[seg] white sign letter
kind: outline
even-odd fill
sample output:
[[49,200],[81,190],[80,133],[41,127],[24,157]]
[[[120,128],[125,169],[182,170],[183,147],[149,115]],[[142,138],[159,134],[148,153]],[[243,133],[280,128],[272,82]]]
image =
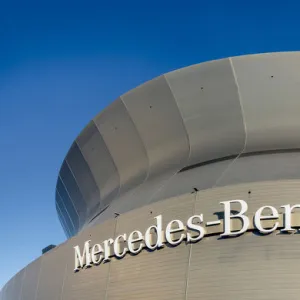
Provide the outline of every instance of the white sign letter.
[[[175,240],[172,239],[172,233],[174,233],[182,231],[185,229],[184,224],[179,220],[173,220],[169,222],[166,228],[166,232],[165,233],[166,239],[168,243],[175,246],[176,245],[180,244],[185,237],[185,234],[181,233],[179,239]],[[173,223],[174,224],[177,223],[177,228],[172,228]]]
[[121,248],[120,241],[118,241],[122,238],[124,242],[123,244],[125,244],[126,238],[126,234],[122,234],[124,235],[120,235],[115,239],[114,246],[114,252],[116,257],[120,258],[124,257],[128,249],[124,246],[123,251],[120,253],[122,246]]
[[[143,236],[141,232],[139,231],[132,231],[128,238],[128,249],[131,253],[135,254],[139,253],[142,249],[143,245],[143,243],[140,243],[138,247],[134,244],[143,241]],[[138,237],[134,238],[134,236],[135,235]]]
[[91,256],[89,251],[90,249],[90,240],[89,240],[85,242],[83,251],[82,255],[81,255],[79,246],[78,245],[74,247],[75,251],[75,267],[74,271],[78,271],[79,269],[84,267],[85,264],[87,268],[88,267],[91,266]]
[[114,242],[115,241],[111,238],[107,240],[106,240],[103,242],[104,246],[104,262],[110,261],[111,252],[110,249],[110,244],[111,246]]
[[201,224],[203,221],[203,216],[202,214],[200,215],[195,215],[189,218],[187,222],[187,228],[197,232],[198,233],[200,233],[195,237],[193,237],[191,233],[187,233],[187,242],[196,242],[200,240],[204,237],[205,231],[205,230],[201,225],[194,224],[193,221],[195,219],[199,219],[199,224]]
[[101,245],[99,244],[95,244],[92,248],[91,253],[91,257],[93,264],[100,264],[103,258],[104,257],[100,254],[103,253],[103,249]]
[[[243,214],[247,211],[248,207],[247,203],[243,200],[230,200],[232,201],[219,202],[224,205],[224,233],[219,236],[223,236],[222,237],[228,236],[232,236],[239,235],[243,233],[248,229],[249,225],[249,218]],[[242,228],[238,231],[231,231],[231,219],[240,219],[242,222]],[[241,211],[235,215],[231,215],[231,203],[239,203],[241,206]]]
[[[163,247],[162,232],[162,216],[160,215],[154,218],[157,220],[157,226],[153,225],[148,228],[145,233],[145,246],[151,250],[155,250],[157,248]],[[151,239],[151,230],[154,229],[157,235],[157,240],[155,244],[153,245],[152,246]]]
[[293,231],[296,229],[292,229],[291,226],[291,214],[293,209],[296,208],[300,208],[300,204],[297,204],[291,207],[291,206],[292,205],[288,204],[286,205],[280,206],[285,209],[284,218],[284,228],[280,231],[285,232],[289,231]]
[[[268,229],[263,228],[262,223],[261,225],[261,220],[267,220],[278,219],[279,215],[278,216],[278,212],[274,207],[270,206],[263,206],[256,211],[254,218],[254,225],[260,232],[265,233],[270,233],[277,229],[277,228],[279,225],[278,221],[277,223],[276,221],[275,224],[272,228]],[[266,215],[262,215],[262,213],[264,209],[268,209],[271,210],[272,214],[267,216]]]

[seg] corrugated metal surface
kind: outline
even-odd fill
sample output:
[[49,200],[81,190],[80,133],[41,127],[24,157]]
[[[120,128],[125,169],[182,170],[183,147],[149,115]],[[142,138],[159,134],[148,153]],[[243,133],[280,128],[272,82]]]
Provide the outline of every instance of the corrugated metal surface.
[[[24,300],[40,300],[36,298],[38,285],[39,283],[41,267],[42,256],[40,258],[31,263],[30,265],[26,267],[25,272],[25,274],[22,281],[22,288],[21,299]],[[16,299],[10,298],[4,299],[6,300],[14,300]],[[56,274],[52,274],[53,277]]]
[[94,243],[100,243],[106,239],[114,236],[115,229],[116,225],[114,219],[104,223],[100,226],[94,227],[87,231],[83,232],[69,241],[66,250],[68,254],[66,260],[66,275],[62,295],[62,299],[82,300],[83,299],[94,300],[105,299],[107,283],[110,269],[110,264],[108,263],[97,266],[74,273],[74,246],[78,245],[82,248],[86,240],[91,240],[91,245]]
[[[2,300],[16,300],[17,295],[22,295],[18,300],[37,300],[58,299],[62,300],[103,299],[220,299],[281,299],[285,297],[289,299],[299,299],[300,288],[297,283],[300,264],[300,240],[298,234],[273,234],[265,236],[250,232],[235,238],[220,239],[219,235],[206,237],[194,244],[187,244],[183,241],[178,247],[171,247],[167,245],[159,250],[151,251],[144,250],[136,255],[127,255],[121,259],[112,258],[111,262],[74,272],[74,245],[82,246],[86,240],[92,240],[91,244],[100,243],[105,239],[136,230],[143,232],[151,225],[155,224],[154,216],[162,214],[164,228],[170,220],[178,219],[184,222],[192,215],[204,213],[204,222],[216,220],[223,209],[219,202],[234,199],[245,199],[249,205],[248,216],[252,215],[260,206],[273,205],[279,209],[280,205],[300,203],[300,180],[279,181],[258,182],[215,188],[157,202],[129,212],[104,223],[85,230],[62,245],[44,255],[38,260],[32,263],[8,283],[2,290]],[[232,209],[240,209],[237,205]]]
[[[298,235],[275,234],[264,236],[250,232],[239,237],[220,240],[219,235],[206,237],[200,242],[193,244],[182,243],[176,247],[167,246],[155,251],[142,250],[138,255],[127,255],[122,259],[113,258],[110,262],[74,273],[74,245],[82,245],[91,238],[93,244],[118,235],[136,230],[143,231],[155,222],[154,217],[162,214],[164,228],[170,220],[179,219],[185,222],[191,215],[204,213],[204,222],[222,219],[223,207],[218,202],[235,199],[245,199],[249,205],[248,214],[252,215],[261,206],[272,205],[278,208],[282,205],[299,203],[300,193],[299,83],[300,53],[276,53],[232,58],[196,65],[169,73],[152,80],[123,95],[90,122],[72,145],[61,168],[56,191],[56,205],[61,223],[68,235],[74,237],[29,265],[8,282],[1,291],[1,300],[152,299],[299,299],[300,288],[297,282],[300,257]],[[231,209],[240,209],[236,204]]]
[[11,282],[10,289],[9,294],[10,292],[10,298],[8,299],[13,299],[20,300],[22,295],[23,280],[27,270],[23,269],[15,275],[15,276]]
[[118,261],[114,260],[111,264],[111,273],[109,282],[108,299],[114,300],[125,299],[185,299],[186,275],[189,256],[190,245],[187,246],[183,244],[173,248],[166,248],[152,252],[143,251],[138,255],[134,257],[128,255],[123,259]]
[[41,263],[41,269],[40,271],[38,288],[36,294],[36,300],[40,299],[43,300],[61,300],[61,294],[66,274],[66,259],[70,248],[63,245],[55,248],[43,255]]
[[300,238],[296,235],[281,235],[257,236],[250,233],[233,239],[225,239],[221,240],[216,237],[205,239],[200,243],[192,245],[191,258],[187,295],[187,299],[261,299],[299,299],[300,288],[297,282],[300,255],[298,250],[300,243]]

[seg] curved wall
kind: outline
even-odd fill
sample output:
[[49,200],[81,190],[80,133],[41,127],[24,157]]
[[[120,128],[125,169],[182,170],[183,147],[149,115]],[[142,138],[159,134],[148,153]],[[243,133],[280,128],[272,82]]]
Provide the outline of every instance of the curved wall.
[[[300,52],[276,53],[242,56],[204,63],[177,70],[154,79],[126,93],[93,119],[74,142],[62,166],[58,180],[56,201],[60,218],[68,236],[75,234],[94,220],[101,222],[114,216],[114,211],[119,213],[127,210],[115,203],[127,204],[130,209],[140,207],[156,199],[162,200],[157,196],[163,194],[164,186],[175,178],[179,171],[187,167],[212,163],[210,170],[214,175],[210,185],[204,184],[199,180],[199,189],[212,187],[226,181],[228,171],[232,172],[243,154],[269,151],[296,150],[300,148],[299,132],[300,128],[299,114],[300,108],[299,94],[300,68]],[[215,162],[222,159],[217,168]],[[108,209],[113,204],[114,210]]]
[[38,300],[127,299],[277,299],[298,299],[300,291],[298,280],[298,271],[300,267],[300,239],[298,234],[281,234],[277,231],[269,235],[260,235],[255,232],[248,232],[238,237],[222,239],[218,230],[215,235],[210,235],[193,244],[182,243],[176,247],[166,246],[159,250],[151,251],[143,250],[137,255],[128,254],[122,259],[112,258],[111,262],[74,272],[74,246],[78,245],[83,246],[85,241],[90,240],[94,243],[100,243],[109,238],[115,238],[120,234],[129,233],[136,229],[144,232],[149,226],[154,224],[154,217],[161,214],[163,219],[163,229],[170,220],[178,219],[185,222],[191,215],[203,213],[205,222],[216,220],[222,208],[218,202],[235,199],[242,199],[248,202],[249,207],[247,215],[253,215],[258,208],[265,205],[272,205],[280,210],[281,205],[299,203],[300,189],[300,180],[280,180],[250,183],[214,188],[184,195],[150,204],[84,230],[76,236],[44,255],[24,269],[8,282],[2,291],[1,300]]
[[[252,218],[255,211],[264,205],[272,205],[282,213],[280,206],[287,204],[300,204],[300,100],[300,53],[275,53],[237,57],[195,65],[166,74],[146,83],[123,95],[92,120],[73,143],[61,167],[56,188],[56,207],[60,221],[69,239],[31,263],[8,282],[1,291],[0,300],[165,299],[298,299],[300,290],[297,277],[300,266],[299,237],[300,215],[297,209],[292,217],[298,228],[295,234],[282,234],[277,230],[268,235],[263,235],[252,228],[243,235],[231,238],[220,238],[224,223],[214,226],[205,225],[208,233],[201,241],[194,243],[183,242],[175,247],[166,244],[162,249],[151,251],[144,249],[137,255],[126,254],[122,259],[113,258],[109,262],[74,272],[74,246],[78,245],[82,247],[87,240],[91,240],[92,245],[137,230],[143,232],[154,223],[154,216],[162,215],[164,229],[169,221],[176,219],[185,221],[194,214],[204,214],[204,222],[222,220],[223,209],[219,202],[240,199],[247,201],[249,207],[247,214]],[[284,220],[281,213],[280,222]]]

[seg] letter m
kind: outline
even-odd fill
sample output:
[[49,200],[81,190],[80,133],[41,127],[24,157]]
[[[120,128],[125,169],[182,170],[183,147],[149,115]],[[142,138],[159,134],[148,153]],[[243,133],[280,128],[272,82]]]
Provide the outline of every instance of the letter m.
[[74,247],[75,253],[75,267],[74,271],[76,272],[77,271],[85,266],[87,267],[91,266],[91,262],[90,247],[90,241],[92,240],[89,240],[85,242],[83,252],[81,255],[80,247],[78,245]]

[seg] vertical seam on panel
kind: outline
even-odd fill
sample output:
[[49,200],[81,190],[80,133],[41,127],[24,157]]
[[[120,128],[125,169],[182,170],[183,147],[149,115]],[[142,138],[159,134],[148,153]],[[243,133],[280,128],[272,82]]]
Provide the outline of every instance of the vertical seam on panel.
[[56,209],[59,222],[68,238],[71,236],[69,230],[68,231],[67,227],[65,223],[65,220],[62,219],[62,214],[60,209],[56,203]]
[[65,163],[66,163],[75,181],[82,196],[83,200],[84,200],[83,194],[78,183],[74,173],[70,165],[69,164],[67,159],[65,159]]
[[16,280],[16,276],[14,276],[12,280],[12,285],[11,283],[12,286],[13,291],[14,289],[15,282]]
[[[146,156],[148,160],[147,161],[147,173],[144,179],[136,188],[139,186],[143,185],[148,179],[150,174],[150,161],[149,156],[146,145],[145,144],[142,138],[132,117],[129,112],[129,110],[125,102],[122,98],[122,96],[120,96],[120,99],[124,106],[135,128],[139,138],[144,148]],[[133,190],[132,191],[133,193]]]
[[158,193],[171,181],[173,177],[177,175],[179,171],[175,171],[168,179],[167,178],[165,183],[164,183],[153,192],[149,198],[149,199],[146,203],[145,205],[147,205],[151,203],[152,203],[154,196]]
[[234,159],[226,168],[215,182],[215,183],[212,187],[212,188],[216,187],[225,174],[231,167],[236,161],[243,153],[245,150],[247,143],[247,128],[245,119],[244,106],[243,108],[242,98],[240,90],[238,83],[237,77],[233,64],[232,59],[230,56],[229,61],[237,89],[238,97],[241,110],[241,113],[244,127],[245,137],[244,141],[244,145],[241,151],[240,152]]
[[57,203],[56,202],[56,206],[60,213],[60,216],[58,212],[57,211],[59,222],[60,220],[61,225],[63,228],[66,234],[67,233],[68,233],[68,237],[69,239],[72,235],[70,230],[67,225],[66,221],[62,213],[62,212]]
[[[190,264],[192,252],[193,243],[191,243],[190,246],[188,262],[186,270],[186,281],[185,296],[185,300],[187,299],[188,294],[189,280]],[[195,215],[196,206],[197,194],[199,193],[195,193],[194,200],[193,211],[193,215]]]
[[241,109],[242,116],[244,128],[245,133],[245,137],[244,146],[242,150],[239,155],[240,155],[245,151],[247,143],[247,137],[248,139],[247,132],[247,127],[246,123],[245,112],[243,104],[242,96],[240,90],[240,88],[238,82],[237,77],[232,60],[232,58],[229,58],[229,60],[232,70],[236,86],[237,86],[237,89],[239,100],[240,105]]
[[185,131],[188,143],[189,152],[186,165],[188,165],[188,162],[190,158],[191,154],[191,145],[187,129],[185,125],[184,119],[177,102],[174,92],[172,90],[170,83],[165,75],[162,76],[165,78],[167,84],[174,99],[175,104],[178,110],[180,116],[182,120],[182,123],[184,130]]
[[74,234],[76,230],[75,231],[75,226],[72,219],[69,214],[68,210],[67,210],[64,202],[58,190],[56,189],[57,192],[60,198],[62,203],[69,218],[72,226],[74,230]]
[[[103,299],[107,300],[108,292],[108,288],[110,279],[111,265],[112,261],[109,261],[108,273],[106,281],[106,285],[105,298]],[[118,218],[116,218],[114,226],[114,231],[113,236],[115,239],[116,233]]]
[[22,278],[20,291],[19,300],[22,300],[23,299],[22,295],[24,283],[24,279],[26,275],[26,270],[27,270],[25,267],[23,277]]
[[[12,294],[14,290],[14,285],[16,277],[15,275],[14,277],[9,280],[8,285],[10,287],[11,291]],[[10,300],[9,298],[8,300]]]
[[[94,181],[96,187],[98,191],[99,199],[98,203],[99,202],[101,208],[101,193],[96,181],[94,175],[91,170],[87,161],[83,153],[82,149],[78,143],[76,139],[74,142],[77,146],[82,156],[82,157],[86,164]],[[88,211],[88,202],[87,204],[87,213]]]
[[62,178],[61,177],[60,173],[58,177],[60,178],[60,179],[68,195],[74,209],[78,217],[78,221],[79,219],[79,214],[70,194]]
[[65,280],[66,277],[68,264],[66,263],[64,274],[62,285],[60,296],[60,299],[62,300],[64,290]]
[[[82,200],[87,207],[87,203],[86,203],[81,189],[78,183],[74,173],[73,172],[67,160],[68,159],[65,159],[65,163],[66,163],[70,171],[70,172],[72,175],[77,186],[82,198]],[[84,212],[86,215],[87,208],[86,206],[86,211]]]
[[61,216],[62,214],[60,208],[59,208],[57,203],[55,200],[55,204],[57,216],[61,226],[66,234],[67,233],[68,233],[67,229],[64,222],[63,221]]
[[43,256],[41,259],[39,271],[38,275],[37,286],[36,288],[34,300],[38,299],[37,298],[37,296],[39,285],[41,273],[43,260]]
[[[99,128],[95,122],[94,119],[91,122],[93,123],[99,133],[104,144],[110,156],[111,160],[112,161],[118,176],[119,182],[119,184],[117,194],[116,196],[112,198],[111,203],[112,201],[112,200],[118,197],[119,197],[120,193],[121,179],[121,178],[118,168],[117,168],[115,160],[114,161],[112,154],[111,156],[111,152],[110,152],[108,147],[101,133]],[[112,192],[109,194],[108,194],[107,198],[109,198],[109,196]]]
[[166,182],[162,184],[159,188],[152,193],[147,204],[152,203],[154,196],[162,190],[172,179],[180,170],[188,165],[189,157],[190,159],[191,151],[190,142],[186,127],[185,126],[184,121],[177,103],[175,96],[172,91],[169,83],[164,75],[161,76],[165,79],[165,80],[170,91],[174,100],[174,102],[182,121],[182,125],[184,129],[186,136],[188,144],[188,151],[189,153],[185,163],[184,162],[184,166],[182,166],[175,171],[173,173],[166,181]]

